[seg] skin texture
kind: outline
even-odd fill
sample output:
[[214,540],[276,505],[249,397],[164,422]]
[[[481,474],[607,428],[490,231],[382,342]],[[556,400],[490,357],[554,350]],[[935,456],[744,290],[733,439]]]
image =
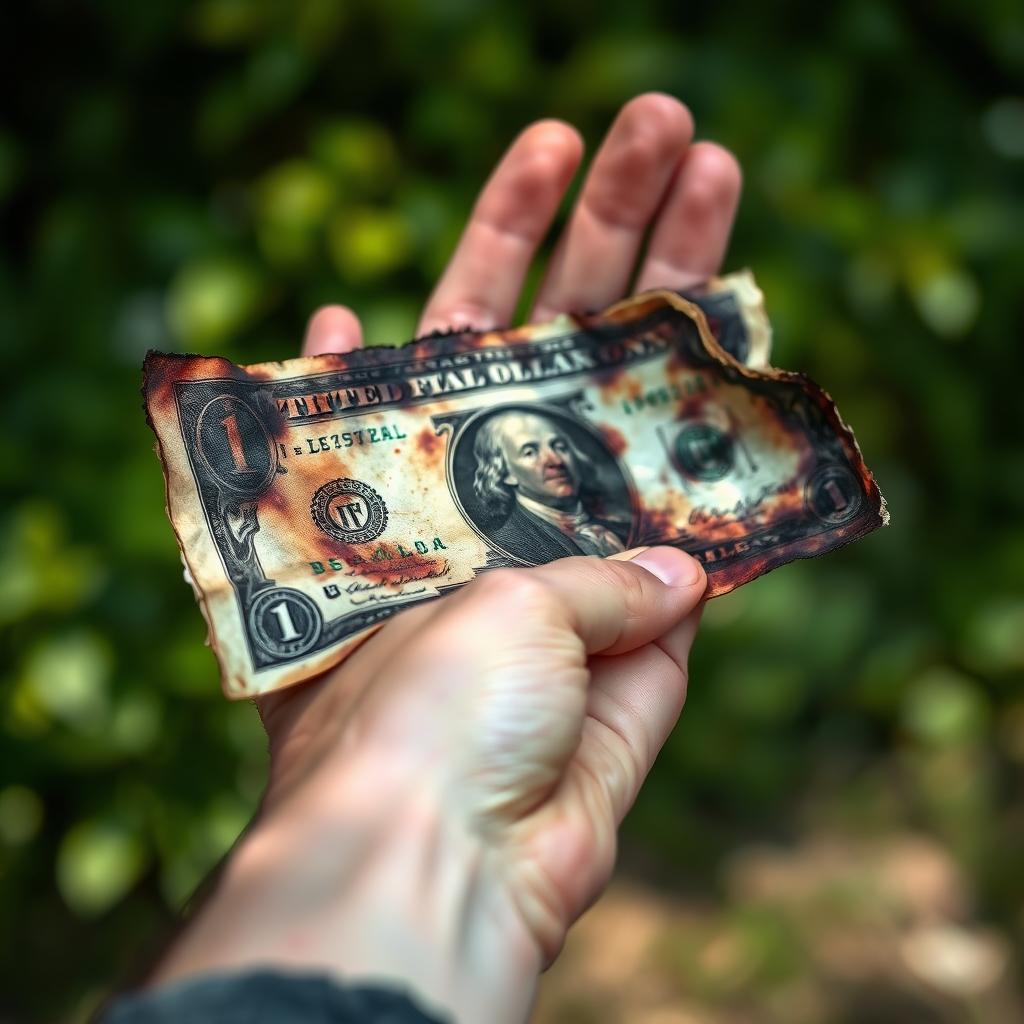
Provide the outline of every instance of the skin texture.
[[[336,670],[320,679],[264,698],[258,703],[270,744],[272,770],[260,815],[232,854],[214,895],[150,979],[155,985],[209,971],[270,966],[408,986],[427,1006],[463,1022],[526,1020],[540,971],[558,954],[570,925],[599,894],[613,869],[617,829],[684,705],[687,661],[706,581],[698,562],[673,549],[650,547],[602,559],[578,557],[531,569],[492,571],[447,599],[401,613]],[[647,93],[624,105],[596,154],[537,295],[531,319],[608,305],[635,287],[686,287],[718,270],[739,197],[740,175],[735,159],[717,144],[693,142],[693,119],[685,106],[669,96]],[[572,126],[546,119],[527,127],[513,142],[484,186],[454,254],[424,309],[419,332],[450,326],[492,327],[511,320],[527,270],[582,159],[582,141]],[[328,305],[310,319],[303,352],[349,351],[361,344],[360,324],[350,309]]]

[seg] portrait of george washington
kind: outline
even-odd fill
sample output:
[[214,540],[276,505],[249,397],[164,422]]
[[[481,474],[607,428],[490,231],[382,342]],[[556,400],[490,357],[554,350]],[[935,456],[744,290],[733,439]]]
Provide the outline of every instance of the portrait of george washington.
[[564,410],[508,405],[485,416],[476,424],[471,441],[471,460],[465,460],[461,489],[463,504],[480,530],[500,549],[523,562],[537,564],[574,554],[605,556],[626,550],[632,522],[629,487],[616,459],[601,438]]

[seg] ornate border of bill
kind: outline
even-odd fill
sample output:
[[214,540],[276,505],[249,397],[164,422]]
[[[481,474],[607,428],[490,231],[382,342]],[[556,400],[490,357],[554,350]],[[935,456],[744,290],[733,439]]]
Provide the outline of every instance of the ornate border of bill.
[[700,558],[708,574],[708,598],[725,593],[786,562],[830,551],[888,522],[888,510],[854,439],[828,394],[803,375],[770,368],[771,330],[754,277],[747,272],[712,280],[686,294],[658,290],[625,300],[597,315],[562,316],[549,323],[500,331],[439,333],[402,346],[242,367],[220,358],[149,353],[144,368],[144,400],[166,477],[168,511],[231,698],[250,697],[307,679],[337,664],[392,615],[411,604],[436,599],[496,567],[538,564],[569,555],[604,556],[640,545],[673,544]]

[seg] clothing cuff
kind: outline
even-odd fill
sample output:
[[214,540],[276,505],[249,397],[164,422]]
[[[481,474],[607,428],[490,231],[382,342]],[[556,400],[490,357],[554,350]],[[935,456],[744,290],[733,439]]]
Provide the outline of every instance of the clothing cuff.
[[438,1018],[429,1016],[404,992],[384,986],[344,986],[323,975],[291,975],[267,970],[244,973],[202,976],[166,986],[123,995],[110,1004],[98,1019],[97,1024],[445,1024]]

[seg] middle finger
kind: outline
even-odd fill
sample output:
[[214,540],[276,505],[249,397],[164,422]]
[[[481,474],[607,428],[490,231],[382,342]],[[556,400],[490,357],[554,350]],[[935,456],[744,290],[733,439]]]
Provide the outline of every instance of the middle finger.
[[676,169],[692,138],[693,120],[686,106],[666,94],[650,93],[635,98],[623,107],[594,159],[569,222],[555,252],[536,300],[531,320],[543,321],[563,311],[580,312],[598,309],[622,297],[627,292],[644,234],[659,206]]

